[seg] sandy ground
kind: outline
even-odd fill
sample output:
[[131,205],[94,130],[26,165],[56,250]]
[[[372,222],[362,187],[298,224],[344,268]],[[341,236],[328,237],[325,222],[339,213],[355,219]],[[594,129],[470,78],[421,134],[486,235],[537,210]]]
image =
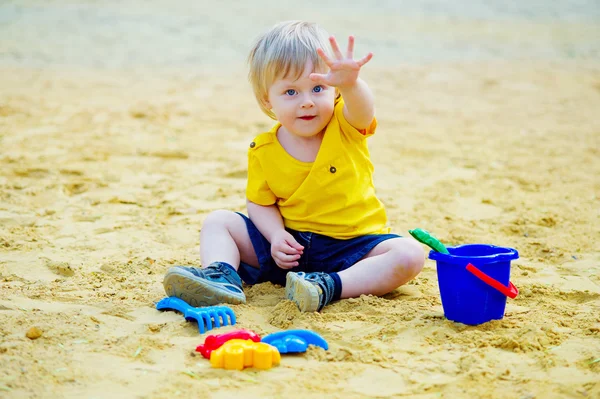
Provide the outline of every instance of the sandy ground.
[[[301,314],[284,296],[282,288],[268,283],[246,288],[248,304],[233,307],[240,326],[264,334],[291,328],[313,329],[329,340],[330,351],[312,348],[306,354],[284,357],[280,366],[267,371],[246,370],[241,373],[210,368],[208,362],[192,352],[203,340],[196,326],[173,312],[158,313],[153,305],[164,296],[161,276],[173,264],[199,265],[198,233],[206,216],[215,209],[245,210],[246,147],[253,136],[271,125],[255,104],[240,64],[221,68],[179,66],[166,68],[68,66],[52,65],[45,67],[1,64],[0,75],[0,398],[68,397],[322,398],[408,397],[423,398],[600,398],[600,118],[600,63],[593,60],[523,60],[515,59],[460,62],[443,61],[406,64],[374,63],[363,74],[376,93],[379,130],[370,143],[376,170],[375,181],[395,232],[402,234],[415,227],[427,228],[448,244],[487,243],[517,248],[522,258],[512,263],[512,279],[521,294],[508,303],[505,319],[471,327],[444,319],[434,262],[429,261],[419,278],[382,298],[369,296],[337,302],[318,314]],[[33,326],[43,333],[34,341],[24,335]],[[211,333],[230,331],[227,326]]]

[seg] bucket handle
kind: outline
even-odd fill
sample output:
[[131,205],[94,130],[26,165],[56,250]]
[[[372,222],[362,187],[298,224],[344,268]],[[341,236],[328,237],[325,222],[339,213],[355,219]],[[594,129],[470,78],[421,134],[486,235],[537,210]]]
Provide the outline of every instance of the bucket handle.
[[514,299],[518,294],[518,290],[511,281],[508,286],[506,286],[490,276],[486,274],[476,267],[470,263],[466,266],[466,270],[468,271],[481,280],[485,283],[489,285],[497,290],[506,296]]

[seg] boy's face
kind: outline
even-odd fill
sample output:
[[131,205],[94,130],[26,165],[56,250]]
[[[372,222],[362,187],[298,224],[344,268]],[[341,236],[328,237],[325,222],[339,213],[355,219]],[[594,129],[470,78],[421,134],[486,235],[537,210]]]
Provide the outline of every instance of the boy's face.
[[309,78],[310,73],[322,71],[313,71],[313,64],[308,62],[301,76],[297,80],[293,77],[279,78],[273,82],[268,91],[267,108],[271,109],[280,123],[292,134],[303,137],[311,137],[321,132],[328,124],[333,114],[336,92],[334,87],[326,86],[317,84]]

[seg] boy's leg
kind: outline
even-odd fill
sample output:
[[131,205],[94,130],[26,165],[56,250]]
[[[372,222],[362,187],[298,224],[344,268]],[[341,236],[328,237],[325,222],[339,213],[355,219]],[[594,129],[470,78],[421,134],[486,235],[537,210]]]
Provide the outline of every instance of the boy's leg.
[[170,268],[165,277],[163,283],[167,296],[174,296],[182,299],[192,306],[209,306],[221,303],[245,303],[245,296],[242,289],[241,280],[236,271],[239,267],[240,260],[254,267],[258,267],[258,261],[243,218],[234,212],[220,210],[212,213],[208,216],[203,224],[200,237],[201,257],[203,268],[177,266]]
[[358,262],[349,268],[337,273],[287,273],[286,295],[298,305],[301,311],[319,311],[327,304],[335,299],[357,297],[363,294],[383,295],[413,279],[422,269],[424,264],[424,252],[422,246],[415,240],[411,238],[392,238],[378,244]]
[[232,266],[237,270],[241,261],[254,267],[259,268],[259,263],[249,236],[245,221],[242,217],[234,212],[223,210],[218,210],[209,214],[203,224],[200,234],[200,253],[202,265],[209,265],[215,262],[225,262]]
[[363,294],[383,295],[408,282],[418,275],[424,266],[425,256],[423,248],[415,239],[405,237],[386,240],[375,246],[369,253],[353,266],[338,273],[342,284],[341,298],[348,298],[357,297]]

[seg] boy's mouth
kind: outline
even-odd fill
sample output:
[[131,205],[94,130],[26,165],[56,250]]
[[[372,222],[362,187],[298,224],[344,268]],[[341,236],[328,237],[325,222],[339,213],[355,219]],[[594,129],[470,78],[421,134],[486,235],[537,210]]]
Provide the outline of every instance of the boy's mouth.
[[300,119],[306,120],[308,121],[313,119],[317,116],[312,115],[314,116],[301,116]]

